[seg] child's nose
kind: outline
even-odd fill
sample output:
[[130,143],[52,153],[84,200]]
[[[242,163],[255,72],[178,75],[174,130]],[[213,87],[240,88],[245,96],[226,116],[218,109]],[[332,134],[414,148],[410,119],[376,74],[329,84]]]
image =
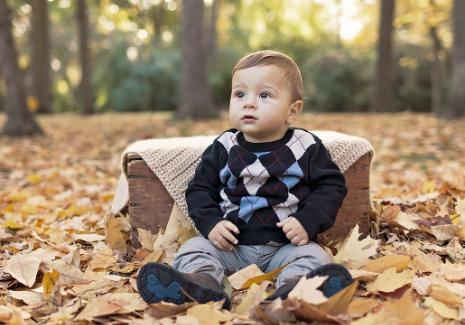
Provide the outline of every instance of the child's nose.
[[255,108],[256,106],[256,104],[254,98],[251,96],[249,96],[246,100],[244,104],[244,108],[251,109]]

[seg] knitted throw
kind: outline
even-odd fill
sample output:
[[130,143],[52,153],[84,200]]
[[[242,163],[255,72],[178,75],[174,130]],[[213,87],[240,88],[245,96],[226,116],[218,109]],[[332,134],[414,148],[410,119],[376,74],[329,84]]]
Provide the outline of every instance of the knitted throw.
[[[153,139],[138,141],[129,146],[123,153],[121,159],[122,172],[120,177],[111,208],[112,212],[119,212],[127,205],[129,197],[127,175],[127,154],[132,153],[138,153],[160,180],[174,200],[186,216],[188,216],[186,200],[184,194],[189,181],[193,176],[202,154],[206,147],[212,143],[216,136],[198,136],[194,137],[161,139]],[[336,164],[344,172],[361,157],[367,153],[373,153],[374,149],[366,139],[331,131],[311,131],[321,139]]]

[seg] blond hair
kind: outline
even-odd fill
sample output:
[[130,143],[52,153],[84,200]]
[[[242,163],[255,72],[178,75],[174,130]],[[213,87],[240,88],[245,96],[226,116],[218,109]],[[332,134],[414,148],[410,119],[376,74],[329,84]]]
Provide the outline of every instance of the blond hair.
[[288,56],[279,52],[270,50],[264,50],[249,54],[244,57],[237,63],[232,72],[232,76],[236,71],[258,66],[263,66],[274,65],[278,67],[283,71],[284,75],[287,80],[291,97],[293,102],[297,100],[303,100],[304,95],[302,78],[301,73],[296,63]]

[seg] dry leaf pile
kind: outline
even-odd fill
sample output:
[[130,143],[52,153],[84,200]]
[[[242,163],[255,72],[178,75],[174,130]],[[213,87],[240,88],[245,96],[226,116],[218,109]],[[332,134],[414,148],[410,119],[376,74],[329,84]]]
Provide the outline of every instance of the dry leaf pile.
[[382,115],[345,114],[333,115],[304,114],[295,125],[312,130],[333,130],[364,137],[372,143],[376,151],[371,173],[371,188],[373,203],[371,235],[362,238],[356,226],[348,236],[325,247],[335,262],[346,265],[357,282],[328,299],[316,290],[324,278],[303,279],[285,301],[262,302],[274,289],[274,280],[279,270],[265,274],[252,265],[225,280],[225,290],[232,295],[233,308],[230,312],[220,309],[221,303],[205,304],[190,303],[180,306],[162,303],[148,306],[139,298],[135,283],[138,268],[150,261],[169,262],[176,249],[192,234],[179,225],[173,225],[162,234],[139,233],[143,248],[135,251],[125,244],[130,227],[125,216],[107,214],[119,175],[119,158],[125,147],[138,139],[218,133],[230,126],[227,118],[204,122],[174,121],[169,114],[107,114],[90,117],[67,115],[41,117],[39,121],[48,136],[41,138],[12,139],[0,138],[0,324],[248,324],[338,323],[347,324],[465,324],[465,167],[465,121],[440,121],[429,115],[406,114]]

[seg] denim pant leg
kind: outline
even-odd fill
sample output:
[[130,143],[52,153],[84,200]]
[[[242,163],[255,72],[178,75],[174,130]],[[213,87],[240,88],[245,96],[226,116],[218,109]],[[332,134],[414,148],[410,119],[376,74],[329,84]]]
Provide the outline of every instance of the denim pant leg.
[[236,254],[232,251],[226,252],[215,247],[211,242],[211,241],[201,236],[190,239],[182,245],[176,255],[172,266],[179,271],[185,273],[200,273],[207,274],[216,280],[221,285],[225,274],[242,268],[237,258]]
[[309,242],[307,245],[297,246],[293,244],[288,244],[280,248],[275,254],[271,260],[266,272],[269,272],[295,259],[296,260],[283,269],[277,278],[276,288],[278,288],[292,278],[296,276],[301,276],[318,267],[332,262],[330,257],[323,248],[314,242]]

